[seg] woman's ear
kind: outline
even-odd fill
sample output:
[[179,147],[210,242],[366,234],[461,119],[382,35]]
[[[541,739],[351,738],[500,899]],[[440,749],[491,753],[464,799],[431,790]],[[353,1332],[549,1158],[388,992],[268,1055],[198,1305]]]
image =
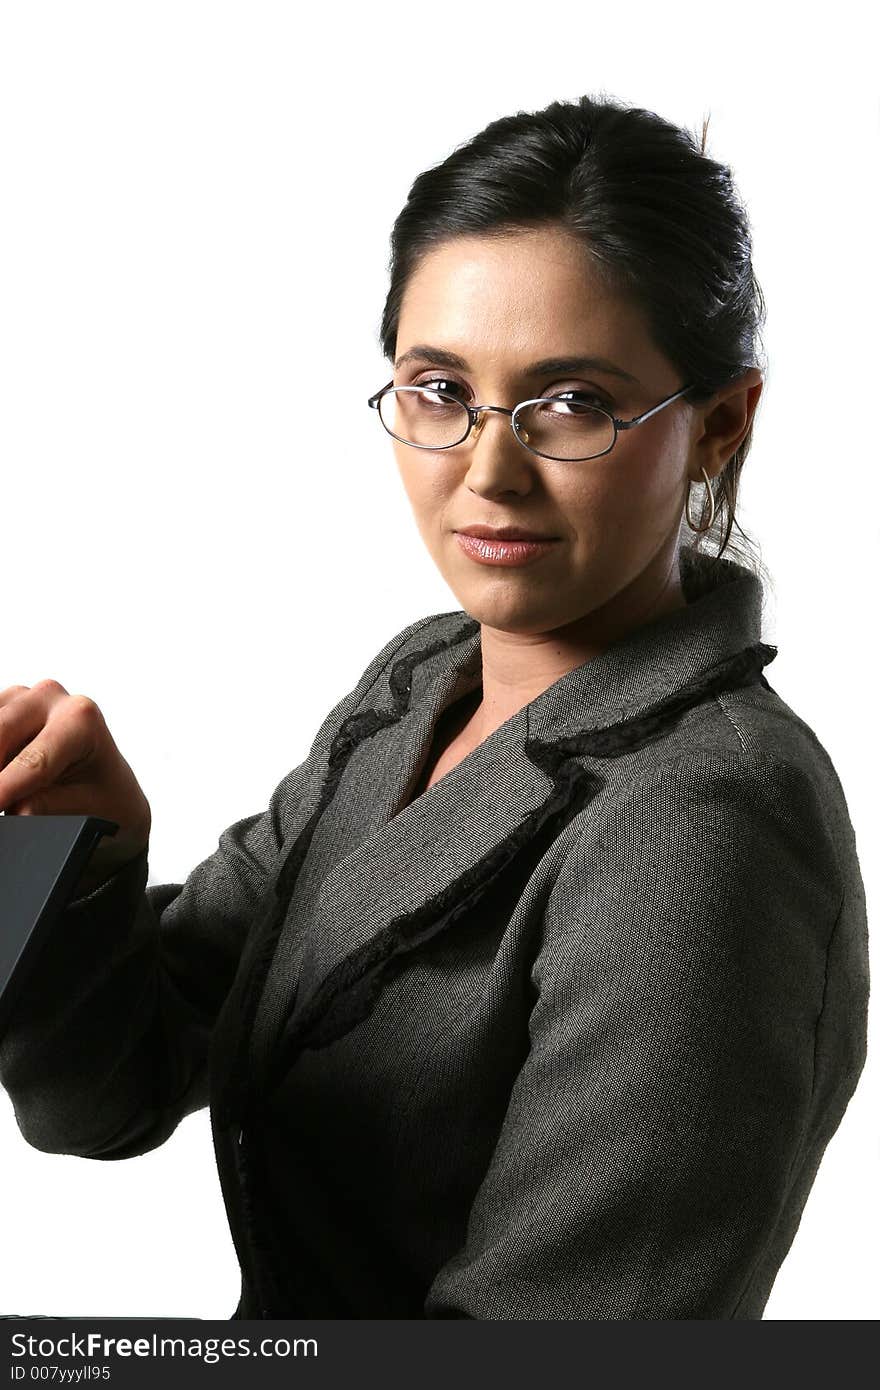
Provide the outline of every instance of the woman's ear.
[[698,473],[702,466],[710,478],[716,477],[739,447],[749,430],[764,385],[761,371],[757,367],[748,369],[737,378],[717,390],[711,400],[702,407],[696,407],[697,412],[702,415],[702,431],[697,433],[693,444]]

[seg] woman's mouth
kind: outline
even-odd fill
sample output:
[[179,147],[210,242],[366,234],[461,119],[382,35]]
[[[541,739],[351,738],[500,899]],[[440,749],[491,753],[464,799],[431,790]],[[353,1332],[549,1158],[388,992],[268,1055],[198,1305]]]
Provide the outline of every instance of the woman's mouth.
[[463,552],[478,563],[491,565],[512,566],[525,564],[549,552],[558,541],[556,537],[538,540],[522,539],[496,539],[455,532],[456,540]]

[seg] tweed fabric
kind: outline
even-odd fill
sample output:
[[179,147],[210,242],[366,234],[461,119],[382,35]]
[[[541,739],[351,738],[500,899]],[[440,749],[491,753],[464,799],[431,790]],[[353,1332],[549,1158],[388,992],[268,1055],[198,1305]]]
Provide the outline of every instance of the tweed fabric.
[[855,836],[838,776],[816,735],[770,686],[763,672],[776,650],[761,640],[761,585],[748,570],[681,550],[686,607],[640,628],[530,701],[427,792],[415,796],[439,718],[481,684],[480,626],[461,611],[430,616],[396,634],[322,724],[306,761],[278,784],[265,811],[231,825],[185,883],[146,887],[146,853],[73,905],[35,970],[0,1049],[0,1073],[25,1138],[40,1149],[106,1159],[132,1157],[165,1141],[185,1114],[209,1103],[219,1171],[243,1280],[236,1316],[620,1319],[759,1318],[794,1235],[822,1156],[844,1113],[866,1059],[867,921]]

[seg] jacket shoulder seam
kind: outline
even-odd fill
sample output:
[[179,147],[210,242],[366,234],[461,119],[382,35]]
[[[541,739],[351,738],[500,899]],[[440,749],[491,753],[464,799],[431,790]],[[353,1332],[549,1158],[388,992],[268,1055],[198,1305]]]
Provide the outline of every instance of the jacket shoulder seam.
[[717,692],[715,698],[717,703],[723,714],[735,731],[739,739],[743,752],[747,754],[748,751],[743,733],[733,716],[725,701],[723,693]]

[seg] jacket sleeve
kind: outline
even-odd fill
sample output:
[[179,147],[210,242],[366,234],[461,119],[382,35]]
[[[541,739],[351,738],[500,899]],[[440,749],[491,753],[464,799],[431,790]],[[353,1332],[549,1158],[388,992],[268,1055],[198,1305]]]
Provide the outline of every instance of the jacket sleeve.
[[585,834],[566,858],[548,902],[545,936],[531,975],[538,994],[529,1018],[529,1051],[513,1087],[496,1148],[471,1208],[463,1247],[435,1275],[424,1305],[430,1318],[653,1320],[732,1318],[781,1212],[807,1130],[829,943],[841,907],[842,879],[818,798],[806,774],[787,764],[758,765],[745,754],[705,751],[657,767],[637,790],[615,795],[597,829]]
[[131,1157],[163,1144],[183,1117],[207,1104],[207,1062],[212,1027],[232,983],[246,935],[280,865],[286,832],[301,798],[326,769],[329,746],[347,715],[354,711],[409,636],[431,620],[425,618],[396,635],[371,662],[352,691],[325,717],[306,760],[278,783],[265,810],[238,820],[220,834],[217,850],[193,869],[184,883],[147,886],[147,850],[89,893],[71,901],[40,953],[0,1041],[0,1081],[10,1096],[23,1138],[40,1150],[107,1159]]

